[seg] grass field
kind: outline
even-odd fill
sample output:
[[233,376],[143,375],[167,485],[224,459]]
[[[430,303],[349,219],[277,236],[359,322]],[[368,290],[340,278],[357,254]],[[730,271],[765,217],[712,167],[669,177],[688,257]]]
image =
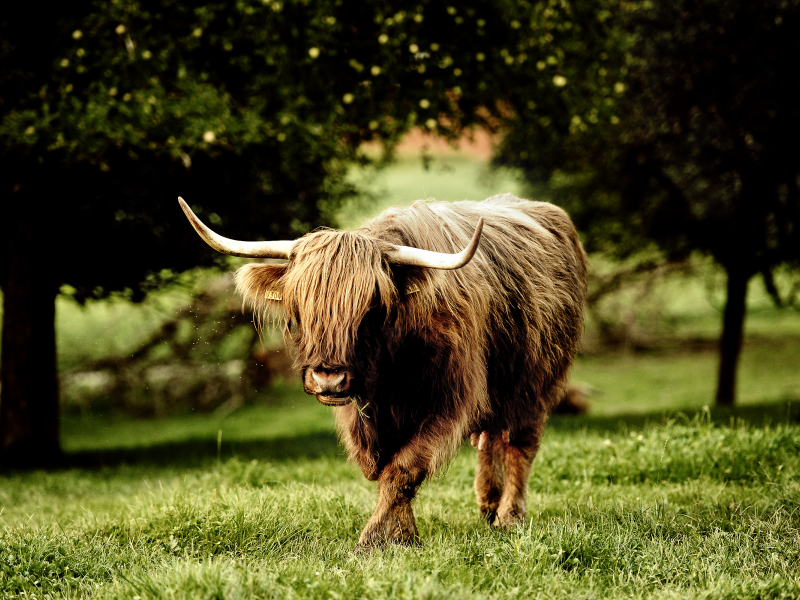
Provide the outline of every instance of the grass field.
[[[480,520],[473,494],[474,450],[466,444],[446,474],[424,484],[414,506],[423,543],[417,547],[393,547],[366,555],[351,552],[376,502],[376,488],[347,462],[333,432],[332,409],[319,405],[294,383],[275,386],[267,396],[227,415],[176,415],[154,421],[96,415],[68,416],[61,425],[67,464],[56,472],[0,473],[0,598],[123,598],[131,600],[187,598],[318,598],[322,599],[445,598],[646,598],[795,599],[800,597],[800,320],[797,312],[773,310],[754,286],[740,375],[739,406],[727,411],[703,408],[712,400],[717,359],[711,343],[718,331],[718,312],[697,282],[669,282],[662,291],[673,338],[645,352],[589,354],[578,358],[572,377],[596,388],[589,416],[551,418],[530,482],[528,516],[522,528],[498,532]],[[188,288],[149,301],[135,312],[123,302],[96,304],[84,311],[66,301],[59,304],[59,357],[68,364],[124,350],[192,292]],[[434,194],[441,199],[482,198],[498,191],[513,191],[513,177],[481,186],[482,165],[452,156],[447,169],[421,171],[410,158],[374,184],[386,206]]]
[[[79,423],[67,423],[65,441],[77,466],[59,472],[6,475],[0,493],[4,533],[0,542],[0,591],[4,597],[179,598],[426,598],[430,597],[541,598],[639,597],[794,598],[800,591],[797,575],[800,562],[800,434],[796,409],[780,404],[758,407],[772,419],[770,426],[751,426],[739,419],[731,426],[709,423],[708,413],[666,420],[651,413],[649,423],[628,424],[626,420],[556,418],[551,424],[532,477],[529,518],[522,529],[497,532],[479,521],[471,488],[475,456],[466,447],[445,476],[425,485],[415,506],[423,544],[415,548],[392,548],[363,557],[350,552],[374,502],[374,489],[344,461],[331,431],[329,410],[299,397],[296,406],[248,408],[224,421],[171,419],[157,423],[106,423],[106,437],[82,433]],[[217,427],[223,430],[222,455],[217,461]]]
[[356,228],[363,222],[365,215],[372,215],[391,206],[404,206],[420,199],[434,199],[440,201],[481,200],[500,193],[522,194],[522,183],[512,172],[491,170],[486,163],[458,153],[436,156],[425,169],[419,156],[413,153],[405,153],[389,168],[377,172],[367,171],[355,171],[352,176],[355,183],[369,192],[368,200],[356,200],[346,205],[339,213],[338,225],[343,228]]
[[[604,388],[589,417],[552,418],[530,482],[529,513],[524,528],[497,532],[479,520],[472,490],[475,452],[466,445],[447,473],[423,486],[415,507],[423,544],[413,548],[391,548],[364,556],[351,551],[374,505],[375,489],[345,459],[333,433],[331,409],[319,405],[293,384],[275,390],[274,405],[252,405],[222,418],[212,415],[186,415],[151,421],[68,418],[63,425],[63,442],[71,465],[59,471],[10,474],[0,476],[0,597],[182,598],[797,598],[800,592],[800,400],[791,365],[762,360],[758,345],[745,351],[743,379],[744,403],[732,412],[698,408],[708,398],[703,370],[715,361],[709,352],[583,357],[576,366],[575,375]],[[785,352],[798,356],[800,344],[796,339]]]

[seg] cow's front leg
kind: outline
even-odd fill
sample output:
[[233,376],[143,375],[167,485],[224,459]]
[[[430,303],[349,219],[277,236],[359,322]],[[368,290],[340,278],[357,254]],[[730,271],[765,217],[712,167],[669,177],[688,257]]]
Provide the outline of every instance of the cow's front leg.
[[368,550],[373,547],[388,542],[404,544],[416,543],[419,537],[411,505],[418,488],[427,476],[439,472],[455,456],[467,431],[468,421],[465,414],[462,419],[441,421],[429,420],[420,431],[392,456],[391,462],[384,467],[378,476],[379,498],[375,511],[361,535],[357,549]]
[[388,542],[406,545],[416,543],[419,537],[411,505],[417,490],[426,475],[422,470],[409,471],[393,463],[386,466],[378,477],[379,499],[374,512],[361,535],[356,550],[369,551],[374,547],[383,545]]
[[491,523],[494,522],[503,490],[504,479],[503,468],[504,444],[500,434],[487,431],[479,433],[472,433],[470,441],[473,447],[477,448],[478,456],[474,485],[479,508],[482,516]]

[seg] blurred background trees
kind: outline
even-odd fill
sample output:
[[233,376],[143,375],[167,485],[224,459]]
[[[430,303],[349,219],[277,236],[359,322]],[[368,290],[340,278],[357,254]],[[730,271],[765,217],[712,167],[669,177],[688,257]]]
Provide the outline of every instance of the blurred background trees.
[[[203,244],[185,222],[175,200],[181,194],[202,217],[229,236],[252,239],[293,237],[333,220],[341,204],[356,193],[347,168],[380,159],[364,151],[363,142],[378,140],[389,150],[413,126],[454,141],[478,127],[498,133],[495,164],[519,169],[533,194],[562,203],[574,217],[589,250],[636,263],[633,272],[661,273],[663,263],[677,264],[696,250],[713,257],[729,274],[717,402],[732,403],[747,284],[759,272],[779,299],[772,270],[798,263],[798,70],[798,1],[772,1],[752,7],[739,0],[634,3],[611,0],[460,2],[282,2],[275,0],[190,5],[172,0],[81,1],[48,12],[21,3],[0,16],[0,193],[2,200],[0,279],[4,293],[0,449],[5,463],[45,464],[58,457],[58,395],[53,308],[56,295],[64,289],[80,302],[125,289],[134,302],[191,267],[218,265],[221,258]],[[177,355],[190,338],[181,333],[172,344]]]
[[346,162],[354,160],[359,138],[358,118],[346,112],[361,76],[328,67],[317,53],[340,30],[327,5],[264,3],[190,6],[180,2],[119,3],[101,1],[72,3],[47,12],[25,3],[3,12],[0,66],[2,161],[3,248],[0,263],[4,295],[2,418],[0,422],[0,447],[8,462],[52,460],[58,451],[53,304],[61,285],[69,283],[79,301],[127,289],[135,299],[189,267],[212,264],[219,258],[201,246],[175,208],[177,194],[183,194],[208,220],[233,235],[250,238],[295,236],[329,220],[330,211],[351,192],[343,180]]
[[[783,302],[772,273],[778,268],[800,266],[800,83],[800,12],[798,2],[772,1],[756,5],[738,0],[689,1],[606,4],[611,13],[596,13],[594,17],[612,22],[594,48],[606,42],[608,49],[593,56],[579,47],[580,62],[565,54],[565,62],[579,66],[583,74],[563,74],[574,93],[560,96],[568,108],[559,115],[536,106],[528,112],[523,100],[516,100],[496,161],[522,168],[533,186],[546,182],[554,200],[567,208],[585,237],[587,249],[625,258],[655,246],[666,260],[681,261],[698,251],[713,258],[727,274],[716,401],[724,406],[735,403],[736,368],[741,348],[748,282],[759,273],[778,305]],[[557,20],[561,28],[579,13],[571,3]],[[521,79],[533,87],[535,72]],[[558,54],[544,63],[560,64]]]

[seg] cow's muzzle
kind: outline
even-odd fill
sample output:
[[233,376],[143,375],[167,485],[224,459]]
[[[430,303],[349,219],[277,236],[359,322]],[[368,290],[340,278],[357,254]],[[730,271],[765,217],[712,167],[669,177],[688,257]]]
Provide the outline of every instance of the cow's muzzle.
[[315,395],[319,402],[331,406],[341,406],[347,404],[351,399],[352,375],[349,370],[343,367],[331,367],[325,365],[316,367],[310,367],[305,370],[303,378],[304,388],[307,393]]

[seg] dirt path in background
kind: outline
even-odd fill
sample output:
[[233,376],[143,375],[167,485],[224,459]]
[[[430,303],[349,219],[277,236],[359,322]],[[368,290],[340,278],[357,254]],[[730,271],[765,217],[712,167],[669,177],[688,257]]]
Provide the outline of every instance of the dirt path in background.
[[435,155],[462,154],[487,162],[492,158],[493,137],[484,130],[475,131],[469,136],[462,137],[456,144],[455,148],[445,140],[418,128],[411,130],[397,148],[398,154],[418,154],[423,148],[427,148],[430,153]]

